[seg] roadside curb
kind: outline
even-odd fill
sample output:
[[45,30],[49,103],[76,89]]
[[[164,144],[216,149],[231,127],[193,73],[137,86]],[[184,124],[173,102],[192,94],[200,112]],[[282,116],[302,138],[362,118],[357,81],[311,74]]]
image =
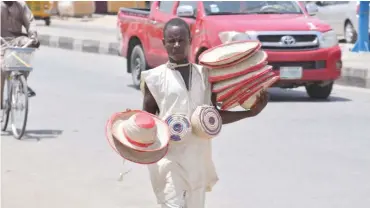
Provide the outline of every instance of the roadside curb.
[[[51,47],[84,52],[102,54],[119,56],[119,44],[116,42],[106,42],[95,40],[83,39],[85,40],[75,39],[70,37],[58,36],[43,35],[39,35],[41,45]],[[370,88],[370,69],[362,69],[344,66],[342,70],[342,77],[334,83],[341,85],[358,87],[365,88]]]
[[336,84],[350,86],[357,87],[366,88],[370,89],[370,69],[364,68],[361,69],[357,68],[349,67],[344,66],[342,69],[342,74],[340,79],[335,82]]
[[85,52],[103,54],[110,55],[114,55],[118,56],[119,52],[118,47],[119,49],[119,44],[116,42],[105,42],[97,40],[82,39],[76,39],[69,37],[44,35],[40,34],[39,36],[40,44],[43,46],[47,46],[51,47],[64,49]]

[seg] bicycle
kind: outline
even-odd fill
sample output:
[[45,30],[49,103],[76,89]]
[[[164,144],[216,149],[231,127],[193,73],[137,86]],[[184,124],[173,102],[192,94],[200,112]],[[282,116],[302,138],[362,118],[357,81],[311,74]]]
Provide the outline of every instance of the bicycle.
[[[3,115],[1,125],[1,130],[4,131],[6,130],[8,125],[9,119],[11,116],[11,128],[13,135],[16,139],[21,139],[25,132],[28,116],[28,89],[27,82],[25,77],[25,73],[32,71],[33,69],[30,63],[36,48],[29,48],[33,41],[31,38],[26,44],[21,47],[17,47],[15,42],[13,38],[9,39],[1,37],[1,41],[5,43],[1,45],[2,60],[1,63],[1,70],[4,70],[6,78],[5,77],[4,89],[6,86],[7,90],[3,89],[2,103],[3,101]],[[23,120],[19,128],[16,124],[15,119],[17,109],[18,110],[25,110],[22,116]],[[20,103],[19,97],[24,94],[24,102]]]

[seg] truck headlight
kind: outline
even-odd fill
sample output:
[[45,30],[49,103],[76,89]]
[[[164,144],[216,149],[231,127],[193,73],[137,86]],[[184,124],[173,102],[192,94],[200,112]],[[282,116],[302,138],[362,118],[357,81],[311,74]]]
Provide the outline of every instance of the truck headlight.
[[321,34],[321,36],[319,40],[320,48],[329,48],[338,45],[338,41],[337,36],[335,32],[331,30],[331,31],[326,32]]
[[225,32],[221,32],[219,33],[219,37],[222,43],[226,43],[234,41],[250,40],[253,38],[249,35],[245,33],[232,31],[227,31]]

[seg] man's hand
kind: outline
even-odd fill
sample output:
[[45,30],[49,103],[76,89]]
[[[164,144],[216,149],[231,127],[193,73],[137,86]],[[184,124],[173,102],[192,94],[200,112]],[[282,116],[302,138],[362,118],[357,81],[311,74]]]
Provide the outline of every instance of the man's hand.
[[249,112],[254,116],[258,115],[266,106],[268,102],[269,98],[269,96],[267,92],[265,91],[260,91],[262,92],[258,95],[256,103],[251,107]]
[[33,40],[32,45],[36,48],[38,48],[40,45],[40,43],[37,37],[37,33],[35,31],[33,34],[32,32],[29,36],[29,38]]

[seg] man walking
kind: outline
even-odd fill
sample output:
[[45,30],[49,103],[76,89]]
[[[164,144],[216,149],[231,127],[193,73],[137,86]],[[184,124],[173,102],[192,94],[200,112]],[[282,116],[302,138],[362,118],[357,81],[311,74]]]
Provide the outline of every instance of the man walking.
[[[214,105],[217,109],[216,102],[216,95],[211,93],[211,86],[207,79],[206,71],[200,66],[189,62],[188,55],[191,42],[191,36],[188,24],[183,20],[179,18],[175,18],[167,22],[163,32],[164,36],[163,43],[167,51],[169,60],[167,63],[155,68],[142,73],[142,83],[144,94],[143,109],[148,112],[157,115],[164,120],[172,115],[179,114],[184,115],[189,119],[197,106],[204,105]],[[185,135],[181,142],[173,141],[170,144],[168,153],[163,159],[156,163],[149,165],[149,170],[153,189],[159,204],[164,208],[205,208],[205,193],[211,190],[212,186],[219,180],[215,170],[211,155],[211,141],[198,138],[191,133]],[[248,111],[243,111],[235,112],[218,110],[224,124],[232,123],[242,119],[258,115],[268,103],[268,93],[262,92],[255,106]]]

